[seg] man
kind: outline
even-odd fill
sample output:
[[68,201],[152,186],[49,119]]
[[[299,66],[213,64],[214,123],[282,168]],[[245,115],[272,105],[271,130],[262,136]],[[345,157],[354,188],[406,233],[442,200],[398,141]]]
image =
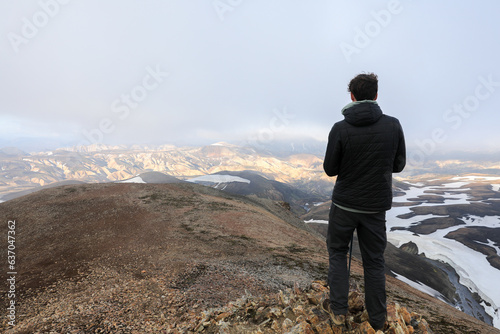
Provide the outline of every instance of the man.
[[353,102],[342,108],[343,120],[335,123],[330,133],[324,163],[324,170],[328,176],[338,176],[333,191],[329,220],[327,242],[329,257],[329,266],[328,281],[330,288],[330,309],[332,321],[337,325],[343,325],[348,310],[349,274],[347,268],[347,254],[352,234],[356,229],[363,262],[365,285],[365,302],[371,326],[376,330],[383,329],[386,319],[385,265],[384,254],[387,241],[385,221],[386,211],[390,209],[392,204],[392,173],[402,172],[406,162],[406,151],[403,131],[399,122],[396,118],[383,114],[376,100],[378,92],[378,78],[374,73],[356,75],[350,82],[347,88]]

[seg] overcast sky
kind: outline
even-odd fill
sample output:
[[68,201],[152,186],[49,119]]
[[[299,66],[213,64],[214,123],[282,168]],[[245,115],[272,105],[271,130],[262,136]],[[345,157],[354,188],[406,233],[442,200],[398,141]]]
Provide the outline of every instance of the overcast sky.
[[454,149],[479,151],[500,149],[500,95],[500,2],[495,0],[467,1],[438,1],[228,0],[30,0],[16,1],[0,0],[0,146],[27,143],[26,139],[36,139],[38,145],[59,146],[100,142],[108,144],[134,144],[238,142],[257,140],[264,142],[306,135],[325,142],[332,124],[342,119],[340,111],[350,101],[346,88],[350,79],[360,72],[375,72],[379,77],[379,103],[385,113],[399,118],[406,134],[408,146],[422,154]]

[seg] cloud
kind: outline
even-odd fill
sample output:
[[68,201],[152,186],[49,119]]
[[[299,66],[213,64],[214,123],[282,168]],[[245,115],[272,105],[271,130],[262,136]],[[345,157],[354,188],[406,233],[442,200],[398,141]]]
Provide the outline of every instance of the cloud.
[[[462,133],[484,133],[497,139],[495,107],[500,104],[500,90],[493,91],[470,117],[462,119],[459,129],[452,129],[443,117],[447,110],[474,93],[479,77],[500,81],[496,56],[500,50],[495,40],[500,24],[495,16],[500,6],[492,0],[477,4],[446,1],[435,4],[393,1],[333,3],[325,0],[313,3],[289,2],[283,0],[226,2],[230,9],[212,1],[198,3],[181,1],[145,2],[132,0],[99,2],[95,0],[84,1],[41,0],[19,3],[0,3],[0,19],[5,23],[0,29],[2,53],[0,57],[0,120],[22,130],[9,132],[10,139],[36,133],[41,138],[55,136],[66,142],[86,141],[85,130],[105,142],[209,142],[215,139],[242,140],[269,127],[275,109],[285,107],[295,115],[294,122],[281,132],[281,136],[292,129],[299,135],[313,134],[318,138],[326,137],[332,124],[341,119],[340,110],[349,101],[345,86],[353,76],[364,71],[377,72],[380,80],[379,101],[384,111],[401,119],[410,146],[431,136],[435,128],[447,129],[448,141],[439,144],[440,149],[457,146]],[[150,73],[158,68],[167,74],[160,82],[154,81]],[[476,136],[467,143],[471,146],[484,147],[482,136]],[[347,43],[358,49],[347,58],[342,48]],[[28,42],[13,46],[11,35],[16,34]]]

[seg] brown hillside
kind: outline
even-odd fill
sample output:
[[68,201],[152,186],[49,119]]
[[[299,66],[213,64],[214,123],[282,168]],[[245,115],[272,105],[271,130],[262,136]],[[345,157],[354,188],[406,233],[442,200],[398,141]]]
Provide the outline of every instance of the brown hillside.
[[[233,196],[207,187],[183,184],[91,184],[48,189],[0,204],[3,221],[16,220],[16,326],[8,333],[136,333],[153,332],[180,333],[195,327],[201,315],[216,307],[226,306],[244,296],[271,296],[297,283],[303,289],[308,288],[314,279],[326,279],[327,257],[324,240],[313,233],[279,203],[252,198]],[[389,277],[388,290],[391,300],[423,315],[437,333],[500,333],[472,318]],[[3,284],[0,290],[2,310],[7,308],[7,285]],[[1,245],[7,245],[7,224],[1,224]],[[355,260],[353,271],[355,280],[361,282],[360,264]],[[7,329],[7,318],[3,313],[2,328]],[[5,283],[7,270],[1,270],[1,280]],[[1,263],[6,263],[6,255],[3,251]]]

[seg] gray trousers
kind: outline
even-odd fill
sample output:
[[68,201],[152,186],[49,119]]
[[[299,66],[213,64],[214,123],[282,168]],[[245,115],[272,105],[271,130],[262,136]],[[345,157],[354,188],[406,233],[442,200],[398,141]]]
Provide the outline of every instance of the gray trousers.
[[330,289],[330,298],[331,308],[334,314],[347,314],[348,308],[349,279],[347,265],[347,257],[351,236],[356,228],[363,263],[365,290],[365,304],[372,327],[379,329],[383,327],[386,317],[385,265],[384,254],[387,242],[385,219],[385,211],[373,214],[355,213],[338,208],[332,203],[329,218],[327,245],[329,256],[329,264],[328,281]]

